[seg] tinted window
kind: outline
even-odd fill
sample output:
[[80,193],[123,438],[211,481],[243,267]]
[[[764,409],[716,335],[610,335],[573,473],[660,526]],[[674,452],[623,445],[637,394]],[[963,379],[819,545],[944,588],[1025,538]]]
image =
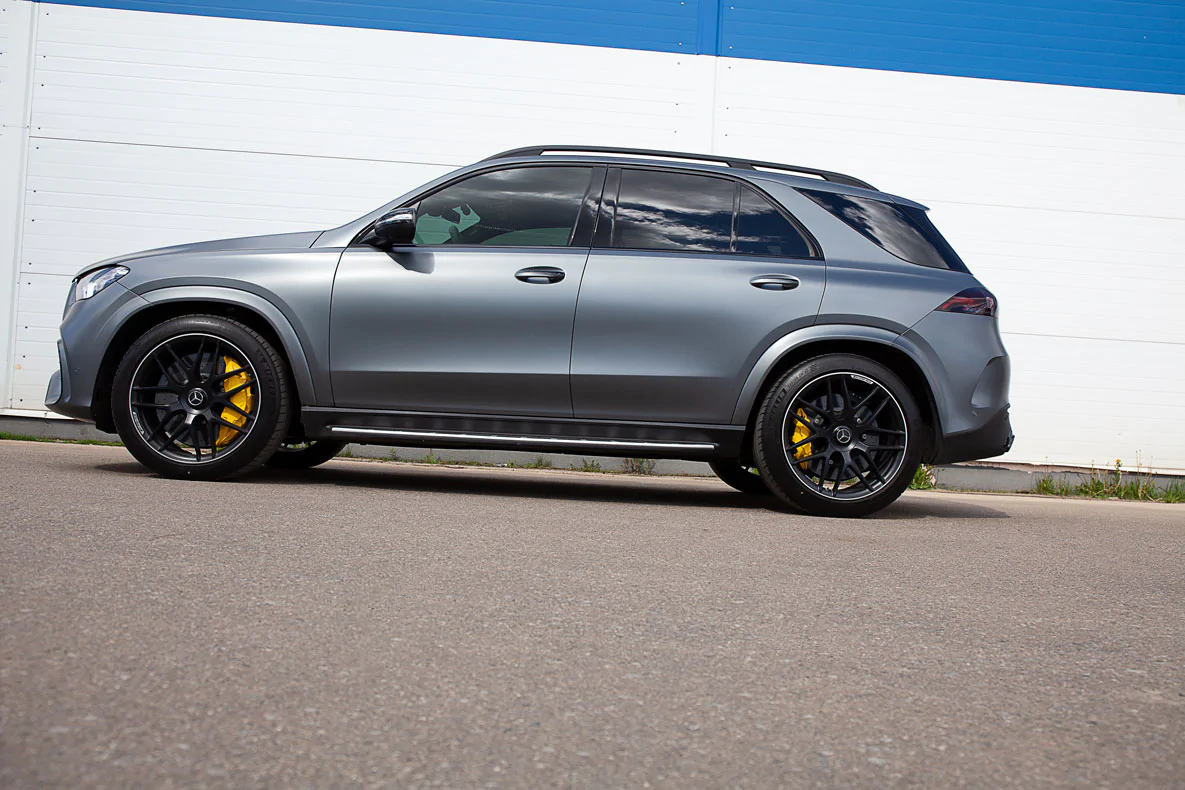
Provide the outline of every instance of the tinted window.
[[890,253],[909,262],[934,268],[951,269],[966,272],[967,268],[924,213],[926,212],[875,199],[813,190],[800,190],[806,195],[866,237]]
[[569,244],[581,205],[590,182],[591,167],[532,167],[496,171],[475,176],[447,187],[421,200],[417,207],[417,224],[414,244],[421,245],[467,244],[471,245],[564,247]]
[[736,253],[790,257],[811,257],[810,245],[789,220],[763,197],[747,187],[742,187],[738,209],[737,224]]
[[614,225],[612,246],[620,248],[730,252],[732,231],[734,184],[729,180],[695,175],[626,169],[622,172]]

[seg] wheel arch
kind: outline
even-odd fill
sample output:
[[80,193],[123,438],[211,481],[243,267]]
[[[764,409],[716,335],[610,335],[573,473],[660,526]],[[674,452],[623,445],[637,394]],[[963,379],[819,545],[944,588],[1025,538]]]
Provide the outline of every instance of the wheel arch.
[[[186,315],[213,315],[235,320],[250,327],[274,345],[286,362],[291,383],[294,387],[300,404],[316,405],[316,388],[303,344],[289,320],[276,308],[258,296],[229,289],[210,289],[176,288],[150,292],[142,295],[145,300],[144,306],[127,317],[108,344],[99,367],[92,399],[92,412],[96,425],[101,431],[114,432],[114,424],[111,409],[111,392],[116,370],[127,351],[139,336],[153,327],[170,319]],[[299,404],[293,414],[299,419]]]
[[744,424],[747,432],[742,447],[751,448],[756,415],[768,389],[786,372],[809,359],[827,354],[845,353],[863,356],[886,366],[902,379],[917,403],[930,434],[922,458],[928,460],[933,456],[938,438],[942,435],[941,414],[931,379],[922,363],[911,350],[897,343],[899,336],[891,332],[868,327],[844,327],[840,332],[834,328],[816,326],[784,338],[771,346],[756,363],[744,385],[733,416],[733,424]]

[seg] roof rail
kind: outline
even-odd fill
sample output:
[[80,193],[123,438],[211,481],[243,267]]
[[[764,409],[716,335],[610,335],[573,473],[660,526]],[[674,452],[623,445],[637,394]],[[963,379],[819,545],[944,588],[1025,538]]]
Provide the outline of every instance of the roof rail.
[[723,155],[709,155],[651,149],[644,149],[603,146],[556,145],[552,146],[532,146],[509,150],[487,157],[483,162],[514,157],[540,156],[547,152],[567,152],[613,154],[625,154],[658,158],[673,158],[696,161],[723,163],[732,168],[755,170],[760,168],[812,175],[831,182],[875,191],[875,187],[860,179],[841,173],[813,168],[739,158]]

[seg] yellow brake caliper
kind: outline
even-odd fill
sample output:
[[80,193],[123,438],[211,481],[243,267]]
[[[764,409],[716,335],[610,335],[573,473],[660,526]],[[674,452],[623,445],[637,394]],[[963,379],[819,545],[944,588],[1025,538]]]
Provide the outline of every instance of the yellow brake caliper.
[[[251,413],[254,405],[253,387],[246,387],[230,396],[230,402],[244,412]],[[246,383],[250,380],[245,370],[223,381],[223,391],[228,392]],[[247,420],[246,416],[231,409],[224,408],[220,416],[224,420],[240,428],[244,426]],[[219,447],[227,446],[240,432],[226,426],[221,426],[215,444]],[[228,356],[224,356],[224,372],[230,372],[243,369],[240,364]]]
[[[792,437],[792,444],[796,444],[807,439],[812,433],[804,422],[808,420],[807,416],[802,409],[798,409],[797,414],[801,419],[795,421],[795,428]],[[811,444],[809,443],[796,448],[793,453],[796,459],[805,458],[811,454]],[[808,467],[808,462],[799,463],[800,468],[806,471]]]

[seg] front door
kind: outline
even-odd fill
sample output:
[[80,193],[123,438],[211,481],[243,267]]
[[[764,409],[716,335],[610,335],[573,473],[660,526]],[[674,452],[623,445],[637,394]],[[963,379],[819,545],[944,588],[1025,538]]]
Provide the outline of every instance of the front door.
[[594,245],[580,293],[573,338],[572,391],[576,418],[717,424],[730,424],[742,386],[761,353],[783,335],[814,323],[824,291],[826,269],[819,251],[786,213],[748,185],[722,177],[630,168],[609,173]]
[[[588,240],[579,238],[577,225],[592,224],[588,205],[598,199],[604,173],[589,166],[515,166],[471,175],[418,200],[415,244],[383,251],[363,244],[348,247],[341,258],[333,289],[330,350],[334,398],[337,407],[449,413],[571,417],[569,378],[572,327],[578,292],[588,254]],[[595,171],[602,179],[593,189]]]

